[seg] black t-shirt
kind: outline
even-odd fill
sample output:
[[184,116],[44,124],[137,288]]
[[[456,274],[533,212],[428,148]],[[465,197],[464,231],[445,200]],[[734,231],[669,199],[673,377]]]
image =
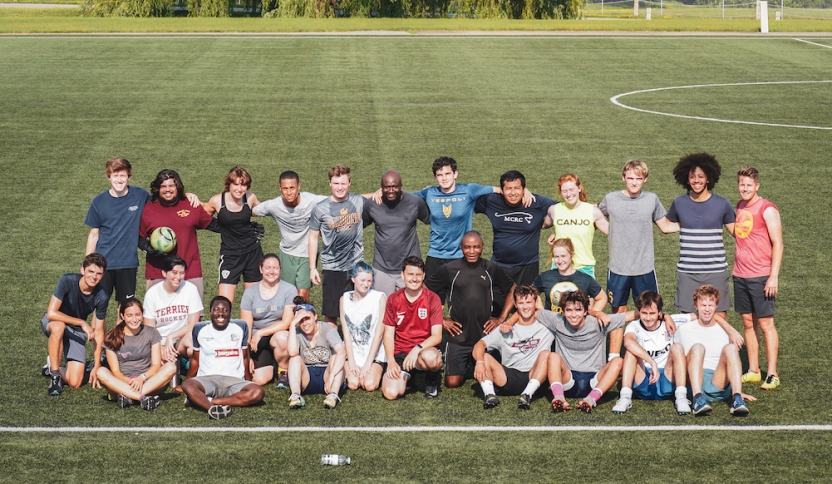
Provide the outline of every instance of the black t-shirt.
[[597,297],[602,289],[598,282],[590,276],[582,272],[577,271],[568,276],[561,275],[557,269],[542,272],[534,281],[534,286],[539,290],[544,297],[544,305],[545,309],[557,312],[561,312],[558,307],[560,295],[564,292],[568,292],[577,290],[581,290],[591,298]]
[[484,213],[492,223],[494,233],[492,260],[506,267],[514,267],[531,264],[539,261],[539,241],[543,223],[550,206],[554,205],[554,201],[546,197],[535,194],[535,200],[530,207],[524,207],[520,204],[516,206],[509,206],[501,194],[494,193],[479,198],[476,203],[475,208],[476,213]]
[[96,286],[90,294],[86,295],[82,293],[79,285],[82,275],[75,273],[68,273],[60,277],[53,294],[57,299],[61,300],[61,305],[59,311],[71,317],[87,320],[88,316],[94,311],[96,312],[96,317],[101,320],[105,320],[109,301],[109,296],[101,285]]
[[505,295],[514,284],[501,267],[488,260],[480,259],[476,265],[471,266],[462,258],[443,265],[431,278],[431,287],[436,287],[438,296],[446,298],[450,317],[462,325],[462,333],[448,340],[466,346],[474,346],[483,336],[484,324],[491,316],[494,299],[495,289],[499,288]]

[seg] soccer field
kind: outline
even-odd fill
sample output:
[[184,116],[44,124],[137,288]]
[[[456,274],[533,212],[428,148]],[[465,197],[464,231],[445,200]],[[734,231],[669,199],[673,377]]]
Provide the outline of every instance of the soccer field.
[[[649,429],[642,431],[509,432],[255,433],[0,433],[4,480],[180,481],[193,478],[274,480],[483,481],[667,480],[663,468],[681,481],[829,480],[832,373],[830,366],[829,223],[823,215],[831,200],[832,94],[832,37],[802,37],[615,36],[475,37],[225,36],[0,37],[0,163],[4,200],[0,207],[0,282],[2,286],[0,348],[0,427],[172,427],[649,426],[714,425],[723,430],[678,431]],[[777,204],[782,214],[786,252],[778,297],[781,387],[771,393],[745,386],[757,398],[747,419],[733,419],[721,403],[708,418],[678,418],[669,402],[637,402],[626,415],[612,415],[613,390],[593,414],[550,414],[545,400],[536,400],[528,413],[515,410],[513,399],[486,413],[470,382],[429,402],[417,393],[397,402],[384,402],[380,394],[347,393],[337,410],[326,412],[314,396],[304,410],[289,412],[286,391],[267,388],[265,406],[238,410],[230,419],[212,423],[204,413],[182,407],[182,397],[171,395],[154,413],[121,409],[103,400],[104,391],[86,387],[49,398],[40,371],[47,345],[38,324],[59,275],[79,269],[88,231],[82,222],[91,198],[108,187],[103,167],[107,157],[124,156],[135,166],[133,184],[146,187],[159,169],[175,168],[187,187],[205,200],[222,189],[222,178],[235,163],[245,166],[254,178],[252,189],[261,200],[278,196],[277,175],[288,168],[299,172],[304,190],[328,193],[326,169],[339,162],[353,168],[353,192],[374,191],[384,170],[399,169],[407,191],[434,184],[429,165],[439,155],[451,155],[460,163],[460,181],[494,184],[508,168],[523,171],[533,192],[553,197],[560,174],[578,172],[592,202],[621,187],[620,168],[627,159],[642,158],[652,170],[645,189],[656,192],[666,207],[681,192],[670,172],[680,156],[702,150],[718,157],[724,172],[715,192],[737,202],[735,171],[749,163],[761,170],[761,194]],[[674,295],[678,237],[655,234],[658,281],[667,302]],[[203,232],[200,237],[207,298],[215,294],[219,237]],[[355,457],[350,468],[320,468],[319,454],[333,452]],[[606,239],[599,233],[595,242],[599,280],[603,286],[607,257]],[[821,430],[733,430],[727,426],[821,425]],[[270,220],[263,248],[276,251],[280,239]],[[474,224],[486,237],[489,257],[491,225],[480,215]],[[367,258],[372,255],[372,229],[365,232]],[[731,262],[734,241],[725,238]],[[419,229],[426,250],[427,229]]]

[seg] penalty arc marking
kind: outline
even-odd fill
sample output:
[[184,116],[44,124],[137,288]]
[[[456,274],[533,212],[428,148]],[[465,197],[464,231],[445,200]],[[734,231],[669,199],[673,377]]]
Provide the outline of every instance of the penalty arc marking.
[[832,80],[819,80],[815,81],[783,81],[761,82],[728,83],[714,84],[700,84],[694,85],[665,87],[633,91],[616,95],[610,98],[611,103],[623,108],[639,112],[681,118],[735,124],[743,124],[761,126],[824,130],[832,130],[832,126],[828,127],[824,126],[801,125],[759,122],[740,120],[734,120],[678,114],[638,108],[624,104],[618,99],[628,96],[638,94],[681,89],[689,89],[713,87],[733,87],[740,86],[773,85],[814,84],[832,83]]

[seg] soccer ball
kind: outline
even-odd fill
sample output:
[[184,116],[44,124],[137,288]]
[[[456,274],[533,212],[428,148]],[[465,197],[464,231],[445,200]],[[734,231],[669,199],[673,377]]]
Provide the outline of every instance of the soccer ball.
[[160,252],[169,253],[176,247],[177,241],[175,232],[170,227],[158,227],[151,233],[150,242],[151,247]]

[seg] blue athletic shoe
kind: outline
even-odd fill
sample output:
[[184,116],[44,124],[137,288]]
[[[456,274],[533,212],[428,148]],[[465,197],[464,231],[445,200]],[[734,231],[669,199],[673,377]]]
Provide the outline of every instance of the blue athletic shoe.
[[703,416],[707,415],[711,412],[712,408],[705,399],[703,395],[699,395],[694,398],[693,412],[695,416]]
[[734,416],[745,416],[749,414],[749,410],[741,396],[738,394],[734,396],[730,408],[730,413]]

